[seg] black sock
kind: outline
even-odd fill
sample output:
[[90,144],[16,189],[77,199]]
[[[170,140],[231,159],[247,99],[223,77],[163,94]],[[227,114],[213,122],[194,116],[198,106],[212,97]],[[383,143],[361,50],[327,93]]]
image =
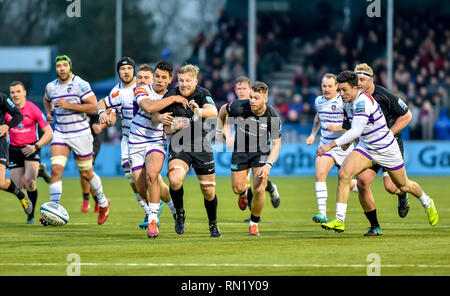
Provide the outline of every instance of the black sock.
[[89,200],[89,193],[83,193],[83,200]]
[[22,200],[25,196],[25,194],[17,188],[13,181],[11,179],[10,181],[10,185],[5,191],[9,192],[15,195],[20,200]]
[[365,214],[370,223],[373,228],[379,227],[379,225],[377,217],[376,208],[375,210],[367,212],[365,212]]
[[177,190],[173,190],[172,188],[169,188],[170,194],[175,208],[178,214],[184,212],[184,207],[183,198],[184,192],[183,185],[181,188]]
[[212,224],[216,224],[217,222],[217,206],[218,202],[217,200],[217,196],[215,196],[213,200],[209,201],[205,199],[204,200],[204,204],[207,214],[210,226]]
[[272,193],[274,190],[274,188],[270,180],[269,181],[268,179],[267,184],[265,191],[270,192],[268,193]]
[[253,193],[251,187],[248,188],[247,197],[247,203],[249,208],[251,209],[251,204],[253,197]]
[[404,193],[398,194],[396,195],[400,198],[405,199],[407,194],[405,191]]
[[27,194],[29,198],[33,205],[33,209],[31,214],[27,216],[29,217],[27,218],[34,218],[34,212],[36,208],[38,192],[37,189],[34,191],[28,191],[27,189]]
[[260,217],[257,217],[252,214],[251,213],[250,221],[254,222],[255,223],[259,223],[260,221]]
[[98,199],[96,195],[93,195],[92,197],[97,205],[98,202]]

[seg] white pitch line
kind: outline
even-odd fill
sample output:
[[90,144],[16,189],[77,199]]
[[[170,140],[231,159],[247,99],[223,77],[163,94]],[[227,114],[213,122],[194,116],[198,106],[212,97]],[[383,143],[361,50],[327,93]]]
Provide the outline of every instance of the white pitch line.
[[[110,263],[96,263],[90,262],[82,263],[84,262],[76,263],[69,262],[65,263],[0,263],[0,266],[65,266],[69,265],[92,266],[114,266],[137,267],[147,266],[152,267],[240,267],[256,267],[279,268],[366,268],[368,264],[225,264],[218,264],[184,263]],[[450,265],[438,265],[416,264],[382,264],[379,268],[423,268],[427,269],[432,268],[438,268],[443,269],[450,268]]]

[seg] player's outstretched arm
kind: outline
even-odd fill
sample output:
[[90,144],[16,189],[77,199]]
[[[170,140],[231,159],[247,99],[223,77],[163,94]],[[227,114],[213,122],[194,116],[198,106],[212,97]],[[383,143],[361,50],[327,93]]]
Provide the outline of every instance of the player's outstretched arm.
[[[174,103],[181,103],[185,109],[187,107],[188,103],[187,99],[181,96],[175,95],[177,96],[173,96],[167,97],[163,99],[157,100],[153,100],[148,97],[149,98],[144,98],[138,102],[139,106],[145,113],[151,114],[155,112],[158,112],[170,105]],[[135,93],[136,95],[136,91],[135,89]]]

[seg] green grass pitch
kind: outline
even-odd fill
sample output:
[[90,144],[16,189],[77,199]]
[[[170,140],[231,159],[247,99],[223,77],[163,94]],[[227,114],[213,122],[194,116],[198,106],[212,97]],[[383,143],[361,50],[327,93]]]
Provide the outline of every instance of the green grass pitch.
[[[369,254],[376,253],[379,259],[381,275],[450,275],[450,220],[449,177],[412,178],[420,183],[428,194],[433,197],[440,216],[439,224],[433,228],[429,224],[424,210],[416,199],[410,196],[410,211],[406,219],[399,218],[397,212],[397,198],[386,193],[379,176],[372,186],[377,206],[378,217],[383,231],[383,237],[363,237],[369,225],[362,211],[355,193],[351,194],[347,215],[345,232],[340,234],[324,230],[311,219],[317,210],[313,177],[270,177],[278,186],[281,198],[280,207],[276,209],[272,207],[268,193],[260,225],[261,237],[249,237],[248,224],[242,221],[249,216],[249,210],[242,211],[238,208],[236,196],[231,191],[230,178],[217,178],[217,187],[219,226],[224,237],[212,240],[209,235],[206,213],[197,180],[189,177],[185,183],[186,232],[182,235],[175,234],[173,219],[166,206],[161,215],[160,236],[156,239],[148,239],[145,231],[138,228],[137,224],[143,220],[144,213],[136,201],[125,178],[103,178],[104,191],[112,201],[109,221],[100,226],[96,224],[97,215],[93,213],[93,205],[89,213],[81,213],[81,191],[78,179],[64,179],[61,203],[70,213],[70,221],[66,226],[58,227],[25,224],[26,217],[16,197],[1,191],[0,228],[0,275],[66,275],[71,269],[71,254],[78,256],[81,275],[147,275],[170,276],[239,276],[243,275],[262,276],[344,275],[365,276],[374,261],[368,259]],[[328,216],[334,219],[335,209],[336,176],[328,179]],[[39,194],[38,205],[49,200],[48,186],[40,179],[38,183]],[[36,209],[36,222],[41,216]]]

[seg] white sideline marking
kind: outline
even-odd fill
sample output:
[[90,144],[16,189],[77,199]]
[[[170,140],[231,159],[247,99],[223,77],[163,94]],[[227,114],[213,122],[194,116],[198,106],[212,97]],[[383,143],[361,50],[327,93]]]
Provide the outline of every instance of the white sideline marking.
[[[81,266],[117,266],[134,267],[138,266],[161,267],[259,267],[282,268],[366,268],[368,264],[212,264],[190,263],[181,264],[179,263],[98,263],[88,262],[84,263],[70,263],[71,264],[78,264]],[[411,268],[450,268],[450,265],[438,265],[416,264],[381,264],[380,268],[402,268],[406,267]],[[0,266],[67,266],[69,263],[0,263]]]

